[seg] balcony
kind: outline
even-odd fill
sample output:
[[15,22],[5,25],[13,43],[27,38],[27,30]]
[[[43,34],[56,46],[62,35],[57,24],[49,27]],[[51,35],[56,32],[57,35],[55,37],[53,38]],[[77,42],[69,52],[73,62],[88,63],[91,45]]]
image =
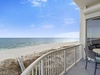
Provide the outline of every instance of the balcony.
[[36,60],[25,69],[25,71],[23,71],[21,75],[56,75],[65,74],[68,69],[69,69],[74,65],[81,59],[81,54],[82,56],[81,51],[82,47],[79,43],[78,45],[75,45],[71,47],[65,47],[67,46],[57,49],[59,50],[54,50],[43,55]]
[[[45,54],[36,60],[23,71],[21,75],[93,75],[94,73],[94,68],[95,70],[94,65],[95,67],[94,63],[90,62],[89,62],[87,70],[85,70],[85,60],[81,57],[82,55],[82,45],[76,45],[72,47],[67,47],[66,49],[66,47],[58,49],[59,50],[52,51]],[[97,73],[96,75],[100,75],[100,71],[98,71],[100,69],[97,69]]]

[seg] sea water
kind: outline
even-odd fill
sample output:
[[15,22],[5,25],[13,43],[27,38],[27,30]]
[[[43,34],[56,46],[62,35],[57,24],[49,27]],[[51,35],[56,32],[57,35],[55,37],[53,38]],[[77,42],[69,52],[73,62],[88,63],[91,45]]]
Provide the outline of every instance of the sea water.
[[66,38],[68,39],[64,38],[0,38],[0,47],[1,51],[2,49],[6,49],[17,48],[28,46],[33,46],[42,44],[46,44],[57,43],[61,43],[70,42],[79,41],[79,39],[78,38],[70,39]]

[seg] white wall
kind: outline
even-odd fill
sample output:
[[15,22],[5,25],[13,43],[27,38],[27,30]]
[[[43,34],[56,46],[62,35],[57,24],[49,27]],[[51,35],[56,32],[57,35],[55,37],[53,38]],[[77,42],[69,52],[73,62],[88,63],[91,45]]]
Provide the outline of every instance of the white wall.
[[[96,10],[93,9],[93,12],[92,10],[92,7],[95,8],[93,7],[97,8],[94,6],[98,6],[96,5],[89,8],[91,8],[91,9],[87,8],[87,10],[84,6],[84,9],[81,9],[80,16],[81,17],[80,20],[80,42],[83,46],[84,49],[86,45],[86,19],[87,19],[100,16],[100,9],[96,9]],[[81,56],[85,57],[84,50],[82,52],[83,55]],[[85,14],[85,10],[86,11],[90,13],[86,14]],[[92,12],[91,12],[89,11],[92,11]],[[100,7],[100,4],[99,5]],[[88,9],[89,9],[89,10],[88,11]]]

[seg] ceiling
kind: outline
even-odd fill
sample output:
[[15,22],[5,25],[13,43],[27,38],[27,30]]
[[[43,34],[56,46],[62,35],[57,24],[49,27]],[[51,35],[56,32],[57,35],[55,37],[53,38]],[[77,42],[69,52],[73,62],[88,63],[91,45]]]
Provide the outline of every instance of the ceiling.
[[100,4],[100,0],[74,0],[75,3],[81,8],[88,7],[92,5]]

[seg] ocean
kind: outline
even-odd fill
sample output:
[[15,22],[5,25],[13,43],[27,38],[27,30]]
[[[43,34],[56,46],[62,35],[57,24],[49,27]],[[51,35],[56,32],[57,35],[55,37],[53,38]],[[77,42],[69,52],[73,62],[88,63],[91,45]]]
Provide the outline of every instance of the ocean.
[[76,38],[72,39],[70,39],[66,38],[68,39],[64,38],[0,38],[0,49],[8,49],[17,48],[29,46],[33,46],[42,44],[46,44],[57,43],[61,43],[70,42],[79,41],[79,39],[78,38],[74,39]]

